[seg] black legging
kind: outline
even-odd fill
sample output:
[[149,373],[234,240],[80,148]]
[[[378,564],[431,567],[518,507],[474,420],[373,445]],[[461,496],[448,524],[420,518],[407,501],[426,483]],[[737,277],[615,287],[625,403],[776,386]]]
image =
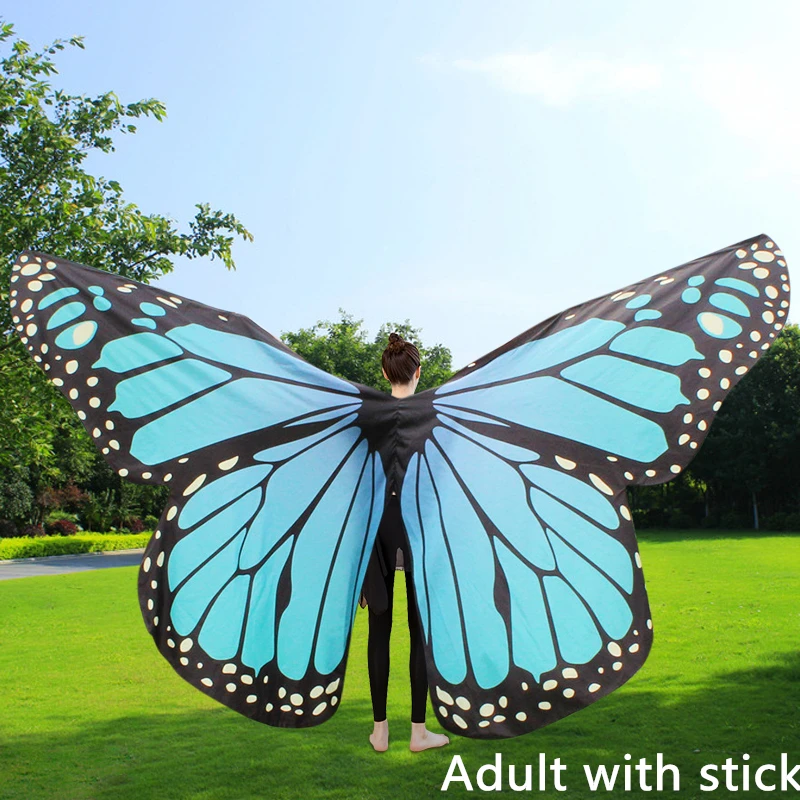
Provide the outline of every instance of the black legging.
[[[384,613],[376,614],[369,608],[368,668],[372,700],[374,721],[382,721],[386,719],[387,694],[390,662],[389,645],[392,625],[393,595],[395,572],[395,562],[392,558],[385,579],[388,598],[388,607]],[[408,623],[410,635],[410,655],[409,664],[411,691],[411,722],[418,723],[425,723],[427,696],[427,681],[425,657],[418,611],[411,572],[405,571],[408,609]]]

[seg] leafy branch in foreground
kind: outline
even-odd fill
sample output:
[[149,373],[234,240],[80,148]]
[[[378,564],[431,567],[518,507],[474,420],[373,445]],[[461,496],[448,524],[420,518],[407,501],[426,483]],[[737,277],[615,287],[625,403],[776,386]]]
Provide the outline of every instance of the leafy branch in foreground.
[[[68,93],[51,85],[58,72],[55,58],[67,48],[84,49],[82,37],[60,39],[38,51],[16,35],[13,25],[0,19],[0,334],[0,470],[1,474],[26,477],[35,496],[45,486],[86,475],[94,446],[67,403],[31,360],[20,340],[13,334],[8,292],[11,266],[18,252],[35,248],[147,283],[173,270],[173,257],[220,259],[227,269],[235,268],[231,247],[236,239],[252,240],[252,236],[234,214],[212,209],[208,203],[197,203],[194,218],[182,227],[166,216],[146,213],[125,199],[120,182],[88,172],[87,160],[92,153],[113,153],[117,136],[135,134],[140,119],[165,120],[165,104],[151,98],[125,104],[113,91],[94,96]],[[98,458],[97,470],[110,471]]]

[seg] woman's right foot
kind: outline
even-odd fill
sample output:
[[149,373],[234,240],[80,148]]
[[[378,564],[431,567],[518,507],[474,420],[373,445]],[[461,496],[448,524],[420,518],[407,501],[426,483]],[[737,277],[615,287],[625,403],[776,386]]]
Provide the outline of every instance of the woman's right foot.
[[389,735],[388,726],[388,720],[374,723],[374,729],[372,734],[370,735],[369,740],[376,752],[385,752],[388,748]]
[[439,734],[428,731],[424,723],[412,723],[412,730],[410,744],[410,750],[413,752],[418,752],[433,748],[441,747],[449,744],[449,737],[443,734]]

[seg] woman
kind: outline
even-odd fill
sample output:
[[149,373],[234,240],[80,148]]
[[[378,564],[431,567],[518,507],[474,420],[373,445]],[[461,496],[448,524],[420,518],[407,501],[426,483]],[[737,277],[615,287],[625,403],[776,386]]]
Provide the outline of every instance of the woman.
[[[392,620],[394,580],[397,566],[401,563],[405,572],[410,640],[410,659],[409,664],[412,702],[410,749],[415,752],[449,744],[448,736],[429,732],[425,725],[427,697],[427,676],[421,628],[406,545],[407,541],[398,498],[393,490],[382,518],[365,580],[363,595],[369,614],[368,663],[375,729],[368,739],[377,752],[387,751],[389,734],[386,709],[389,669],[389,648]],[[413,395],[420,377],[420,356],[417,348],[396,333],[392,333],[382,356],[383,375],[390,383],[393,397],[400,399]]]

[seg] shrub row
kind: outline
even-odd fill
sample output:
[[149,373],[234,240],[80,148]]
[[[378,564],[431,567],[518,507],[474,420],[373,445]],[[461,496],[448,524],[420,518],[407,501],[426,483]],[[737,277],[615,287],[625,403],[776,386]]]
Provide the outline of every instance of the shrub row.
[[752,516],[734,511],[729,511],[724,514],[698,518],[679,510],[666,513],[660,509],[640,510],[633,508],[633,518],[636,530],[655,529],[716,529],[742,531],[749,530],[754,534],[761,532],[800,532],[800,512],[779,512],[761,518],[758,532],[752,528],[753,521]]
[[137,534],[117,534],[83,533],[71,536],[47,536],[32,538],[20,538],[0,539],[0,560],[22,558],[77,554],[143,548],[151,537],[151,532]]
[[762,522],[761,526],[764,530],[789,532],[800,531],[800,513],[796,512],[784,513],[786,512],[778,512],[771,515]]
[[[0,538],[56,536],[70,536],[84,531],[78,521],[78,514],[61,514],[56,516],[48,515],[43,524],[34,525],[30,524],[19,526],[10,520],[0,518]],[[158,524],[158,518],[149,514],[145,519],[147,524],[137,517],[130,518],[128,525],[119,528],[111,527],[107,530],[95,532],[110,533],[139,533],[154,529]]]

